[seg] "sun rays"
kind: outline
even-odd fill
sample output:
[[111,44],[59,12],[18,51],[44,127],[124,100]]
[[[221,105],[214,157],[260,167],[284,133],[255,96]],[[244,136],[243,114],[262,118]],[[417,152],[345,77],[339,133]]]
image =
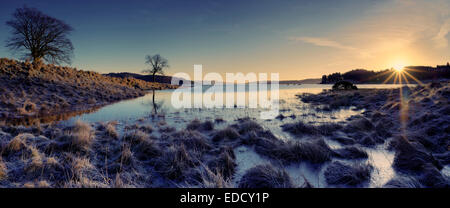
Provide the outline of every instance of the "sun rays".
[[383,85],[389,82],[393,79],[392,83],[401,85],[399,89],[399,98],[400,112],[399,116],[401,128],[401,133],[405,136],[409,115],[409,95],[410,89],[413,87],[412,84],[424,85],[420,80],[416,78],[410,73],[407,71],[416,71],[416,70],[406,67],[402,64],[398,64],[390,70],[389,70],[382,74],[385,75],[389,74],[390,75],[383,81]]
[[389,75],[383,82],[384,85],[393,79],[394,79],[392,83],[395,84],[399,84],[401,85],[406,84],[409,88],[411,84],[415,84],[410,81],[411,80],[420,85],[423,85],[423,83],[408,72],[409,71],[416,71],[416,70],[406,67],[402,64],[398,64],[390,70],[386,71],[382,75],[390,74]]

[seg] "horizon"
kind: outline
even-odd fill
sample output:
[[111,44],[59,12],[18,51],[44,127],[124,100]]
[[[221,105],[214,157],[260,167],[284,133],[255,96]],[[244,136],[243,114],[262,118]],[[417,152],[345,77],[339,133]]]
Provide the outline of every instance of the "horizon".
[[446,64],[450,55],[448,40],[450,36],[450,2],[442,0],[424,1],[411,0],[355,1],[349,0],[337,2],[331,1],[318,2],[300,1],[286,1],[282,2],[264,1],[229,2],[217,1],[188,2],[180,1],[136,1],[127,3],[118,1],[74,2],[31,1],[21,0],[2,4],[0,19],[0,30],[6,31],[0,34],[0,57],[16,58],[4,46],[4,42],[9,36],[9,29],[5,24],[15,9],[24,5],[35,8],[49,15],[62,20],[76,29],[70,36],[75,48],[72,67],[104,73],[113,73],[126,72],[144,74],[140,72],[145,68],[145,55],[158,53],[167,58],[171,67],[165,72],[168,76],[182,71],[192,76],[194,64],[203,64],[204,73],[217,72],[221,74],[243,72],[265,73],[279,72],[281,80],[319,79],[323,75],[338,72],[342,73],[355,69],[364,69],[376,71],[407,66],[433,66]]
[[[0,0],[0,183],[0,189],[35,188],[75,189],[94,188],[108,188],[171,189],[160,194],[147,194],[146,201],[155,200],[170,207],[277,206],[279,201],[299,205],[300,189],[383,188],[450,188],[450,54],[450,0],[244,0],[132,0],[59,1],[51,0]],[[273,193],[271,189],[287,189],[283,192]]]

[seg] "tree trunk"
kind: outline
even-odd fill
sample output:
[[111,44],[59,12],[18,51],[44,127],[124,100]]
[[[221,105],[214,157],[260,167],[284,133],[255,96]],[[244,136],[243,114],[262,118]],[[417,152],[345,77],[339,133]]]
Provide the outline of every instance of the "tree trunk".
[[42,59],[40,58],[42,57],[33,57],[33,62],[36,63],[40,63]]
[[154,84],[156,79],[155,78],[156,73],[153,73],[153,80]]

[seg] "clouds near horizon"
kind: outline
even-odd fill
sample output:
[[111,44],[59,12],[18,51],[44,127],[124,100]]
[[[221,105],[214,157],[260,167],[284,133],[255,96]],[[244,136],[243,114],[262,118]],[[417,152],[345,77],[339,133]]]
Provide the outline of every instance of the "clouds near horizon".
[[[450,0],[324,0],[320,1],[300,0],[275,1],[271,0],[202,0],[194,1],[172,0],[100,1],[86,1],[20,0],[12,1],[0,0],[0,42],[4,41],[8,36],[8,28],[2,22],[8,21],[15,8],[25,5],[36,8],[73,26],[75,30],[71,36],[75,49],[74,67],[101,72],[140,72],[145,66],[145,55],[158,53],[168,59],[172,67],[168,70],[167,74],[179,72],[193,73],[193,64],[203,64],[204,72],[232,73],[241,72],[246,73],[251,72],[262,73],[279,72],[281,79],[317,78],[324,74],[346,71],[357,68],[364,68],[372,70],[382,70],[400,62],[413,65],[431,65],[447,63],[450,56],[449,44],[450,32]],[[0,47],[0,57],[15,57],[4,47]]]
[[[377,70],[389,67],[398,62],[402,62],[413,65],[432,65],[447,62],[450,55],[449,51],[450,25],[450,2],[443,0],[432,0],[428,1],[414,0],[394,0],[390,1],[385,1],[381,4],[368,8],[360,18],[342,24],[336,29],[312,35],[307,33],[298,33],[293,36],[289,36],[288,39],[297,43],[303,43],[300,47],[308,47],[304,44],[308,44],[312,47],[319,47],[317,52],[308,54],[312,56],[326,50],[330,53],[330,62],[339,64],[329,64],[323,65],[324,68],[331,67],[339,68],[346,67],[349,71],[351,66],[350,62],[360,62],[359,67],[364,68],[373,69]],[[338,49],[330,52],[329,48]],[[346,62],[341,60],[349,60]]]

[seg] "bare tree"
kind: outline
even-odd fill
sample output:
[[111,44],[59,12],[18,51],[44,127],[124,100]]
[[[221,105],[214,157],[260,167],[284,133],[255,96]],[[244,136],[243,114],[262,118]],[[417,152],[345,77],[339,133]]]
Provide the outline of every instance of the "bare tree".
[[6,42],[6,46],[13,51],[21,53],[24,56],[21,58],[32,58],[34,62],[39,61],[43,59],[49,63],[58,64],[62,62],[70,64],[73,53],[73,46],[71,42],[67,37],[73,28],[62,21],[47,15],[34,8],[22,7],[24,8],[17,8],[13,14],[13,19],[5,23],[12,28],[12,35]]
[[155,76],[156,74],[160,74],[163,75],[164,73],[164,69],[169,67],[168,62],[168,60],[162,57],[158,54],[152,56],[151,55],[147,55],[146,58],[146,64],[147,64],[151,67],[148,69],[143,70],[144,73],[148,73],[153,75],[153,82],[157,81],[156,80]]

